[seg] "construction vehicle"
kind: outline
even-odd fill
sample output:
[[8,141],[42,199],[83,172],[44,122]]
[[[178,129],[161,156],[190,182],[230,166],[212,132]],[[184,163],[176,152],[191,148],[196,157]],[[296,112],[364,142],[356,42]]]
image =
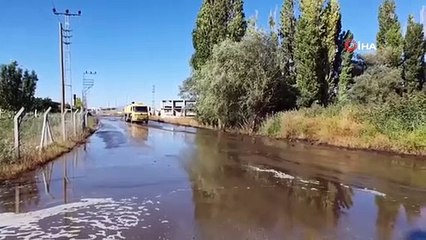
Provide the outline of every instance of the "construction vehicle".
[[149,107],[146,105],[142,103],[138,103],[132,102],[131,104],[126,106],[124,109],[124,119],[126,122],[135,123],[146,123],[147,125],[149,118]]

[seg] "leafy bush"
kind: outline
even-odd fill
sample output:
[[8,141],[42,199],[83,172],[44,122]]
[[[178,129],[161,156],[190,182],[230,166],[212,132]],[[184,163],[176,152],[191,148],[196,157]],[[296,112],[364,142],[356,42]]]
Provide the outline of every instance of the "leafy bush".
[[241,42],[225,41],[215,47],[211,58],[195,75],[196,88],[199,95],[199,99],[197,103],[197,109],[198,117],[202,122],[210,124],[217,124],[221,127],[230,128],[243,126],[254,129],[268,113],[287,109],[295,106],[295,95],[290,86],[286,84],[284,76],[281,73],[278,55],[277,44],[269,34],[256,30],[251,30]]
[[418,93],[416,94],[401,98],[392,100],[382,105],[377,105],[372,108],[370,119],[374,126],[382,132],[390,136],[397,136],[401,132],[415,131],[419,129],[426,129],[426,93]]
[[399,98],[402,91],[402,83],[401,72],[399,69],[391,68],[381,65],[370,68],[362,75],[355,78],[355,83],[352,88],[348,92],[348,97],[351,102],[358,104],[381,104],[391,100]]

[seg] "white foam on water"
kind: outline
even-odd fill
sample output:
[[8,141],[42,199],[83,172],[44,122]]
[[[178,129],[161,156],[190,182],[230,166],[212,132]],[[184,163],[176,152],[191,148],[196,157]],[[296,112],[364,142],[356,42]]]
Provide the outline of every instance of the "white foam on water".
[[284,179],[295,179],[295,177],[279,171],[272,169],[262,169],[257,167],[251,166],[248,167],[253,170],[258,172],[271,173],[277,178]]
[[364,188],[356,188],[356,190],[364,192],[366,192],[379,196],[385,197],[386,195],[386,194],[375,190]]
[[299,178],[298,180],[303,183],[307,184],[311,184],[318,185],[320,184],[320,182],[316,180],[306,180]]
[[111,203],[113,199],[83,199],[79,202],[71,203],[57,206],[50,208],[27,213],[22,213],[18,214],[12,213],[4,213],[0,214],[0,228],[2,227],[15,228],[23,226],[27,226],[32,223],[37,222],[42,219],[63,213],[67,213],[72,212],[81,208],[93,205],[104,203]]
[[[39,239],[51,239],[62,238],[71,239],[77,237],[83,232],[88,236],[83,239],[96,239],[101,236],[104,239],[124,239],[123,232],[132,228],[138,228],[138,225],[146,220],[140,216],[149,216],[148,208],[154,208],[155,203],[150,200],[139,203],[131,202],[138,198],[124,199],[116,201],[110,198],[102,198],[98,199],[83,199],[78,202],[71,203],[26,213],[15,214],[13,213],[4,213],[0,214],[0,240],[8,238]],[[67,220],[68,224],[64,226],[62,221],[56,222],[54,226],[44,226],[40,224],[40,221],[50,217],[57,217]],[[64,216],[64,213],[73,213],[72,216]]]

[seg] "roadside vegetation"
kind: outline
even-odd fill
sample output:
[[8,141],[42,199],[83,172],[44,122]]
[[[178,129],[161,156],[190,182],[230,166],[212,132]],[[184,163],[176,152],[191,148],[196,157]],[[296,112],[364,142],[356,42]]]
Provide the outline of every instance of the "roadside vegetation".
[[[62,155],[71,151],[75,147],[85,142],[87,137],[91,135],[95,131],[97,124],[97,120],[93,117],[89,117],[88,129],[81,133],[68,139],[65,142],[61,141],[61,130],[60,123],[52,127],[53,135],[57,136],[54,143],[40,153],[37,146],[39,144],[41,128],[40,131],[32,131],[27,134],[26,139],[28,142],[24,149],[23,156],[18,159],[13,156],[13,144],[3,141],[0,146],[2,150],[0,153],[0,180],[12,179],[19,176],[19,175],[28,171],[34,170],[48,162],[54,160]],[[55,118],[60,118],[59,113]],[[13,128],[9,130],[13,133]],[[38,122],[33,124],[38,125]],[[0,136],[3,140],[3,135]]]
[[[38,77],[34,71],[24,70],[18,66],[17,62],[13,62],[9,64],[0,66],[0,180],[9,179],[15,177],[24,172],[31,170],[69,151],[78,144],[84,142],[87,136],[93,132],[97,124],[95,117],[89,117],[88,128],[84,131],[80,131],[74,136],[71,114],[66,114],[66,130],[69,136],[66,141],[62,141],[62,130],[59,104],[54,102],[48,98],[35,98],[35,93]],[[49,115],[49,121],[54,142],[40,153],[39,146],[41,139],[43,120],[43,112],[50,107],[53,109]],[[16,113],[21,107],[25,108],[24,116],[20,121],[20,131],[19,135],[21,145],[20,152],[21,158],[16,158],[14,146],[14,131],[13,118]]]
[[243,9],[243,1],[220,0],[212,2],[204,0],[198,16],[193,34],[195,52],[191,60],[192,74],[181,86],[181,97],[197,100],[197,120],[202,124],[223,129],[246,129],[251,132],[279,138],[302,140],[345,147],[381,150],[422,155],[426,155],[426,91],[425,87],[426,69],[425,61],[426,45],[422,26],[410,15],[406,24],[407,28],[403,30],[399,21],[394,0],[383,0],[379,10],[379,28],[375,45],[377,49],[374,53],[366,55],[356,54],[350,46],[355,42],[355,36],[342,26],[340,6],[338,0],[284,0],[279,21],[271,13],[268,30],[258,27],[256,18],[246,19]]

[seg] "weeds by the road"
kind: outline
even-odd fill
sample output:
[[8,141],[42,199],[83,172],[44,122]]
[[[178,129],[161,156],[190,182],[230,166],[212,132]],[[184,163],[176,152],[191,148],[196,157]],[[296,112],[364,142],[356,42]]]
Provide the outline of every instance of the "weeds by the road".
[[20,159],[12,162],[3,162],[0,166],[0,180],[11,179],[16,177],[25,172],[29,171],[34,170],[38,167],[48,162],[57,158],[65,153],[69,152],[76,146],[84,142],[91,132],[87,132],[81,135],[72,140],[70,140],[64,143],[55,143],[50,146],[40,154],[36,151],[34,151],[25,155]]
[[363,106],[349,105],[331,106],[326,108],[318,107],[280,113],[266,120],[261,129],[261,134],[278,138],[296,140],[305,140],[317,143],[357,149],[363,149],[389,151],[407,154],[426,155],[426,104],[425,100],[413,99],[409,98],[399,104],[388,104],[381,106],[373,106],[367,107]]

